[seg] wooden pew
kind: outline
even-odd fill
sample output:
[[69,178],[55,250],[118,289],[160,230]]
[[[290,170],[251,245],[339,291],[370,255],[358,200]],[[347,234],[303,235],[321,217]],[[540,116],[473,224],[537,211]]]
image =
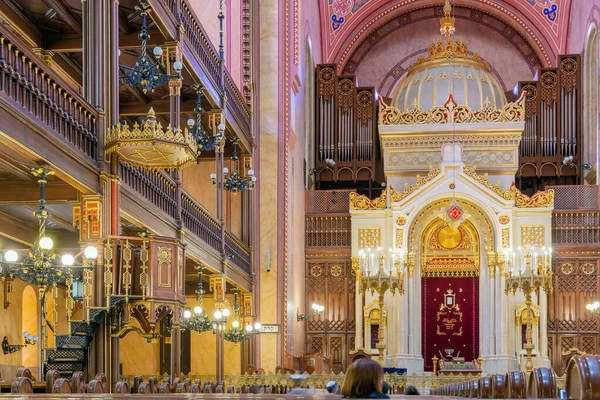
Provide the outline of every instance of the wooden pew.
[[541,368],[534,368],[529,376],[528,391],[528,398],[535,398],[539,399],[546,398],[558,398],[558,391],[556,377],[553,369],[543,367]]
[[506,394],[507,398],[519,399],[523,399],[527,398],[527,385],[526,376],[523,371],[510,371],[506,376]]
[[571,358],[567,367],[566,390],[567,398],[583,400],[600,400],[600,355],[579,355]]

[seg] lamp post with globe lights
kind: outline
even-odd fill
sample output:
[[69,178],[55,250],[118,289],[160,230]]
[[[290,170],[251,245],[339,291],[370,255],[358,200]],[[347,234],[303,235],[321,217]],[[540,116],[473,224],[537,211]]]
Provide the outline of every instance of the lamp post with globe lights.
[[[81,256],[82,262],[76,265],[76,256],[69,254],[58,255],[54,250],[54,241],[46,235],[46,224],[51,215],[50,211],[46,209],[45,190],[48,177],[54,175],[53,171],[45,167],[33,168],[31,172],[37,179],[40,189],[40,198],[38,204],[38,209],[33,213],[39,221],[38,237],[23,259],[19,261],[20,255],[18,250],[6,250],[0,253],[0,274],[3,278],[4,292],[4,308],[8,308],[10,304],[10,295],[14,279],[19,279],[30,284],[38,285],[41,316],[38,326],[41,340],[40,365],[43,365],[44,352],[48,345],[47,325],[46,321],[48,312],[47,305],[49,291],[55,300],[58,294],[57,285],[66,284],[67,302],[67,320],[69,320],[72,309],[73,299],[77,297],[82,297],[84,275],[92,269],[94,262],[98,256],[98,250],[92,246],[86,247]],[[52,322],[55,327],[58,316],[56,310],[56,301],[54,301],[54,308],[52,314]]]

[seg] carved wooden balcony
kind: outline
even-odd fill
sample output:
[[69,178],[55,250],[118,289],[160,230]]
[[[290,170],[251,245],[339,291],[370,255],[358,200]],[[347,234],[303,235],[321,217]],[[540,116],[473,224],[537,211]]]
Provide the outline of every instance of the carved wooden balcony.
[[[68,143],[67,147],[76,152],[80,152],[90,160],[96,160],[97,152],[97,126],[98,112],[56,73],[37,56],[33,52],[28,45],[22,43],[10,33],[5,31],[0,26],[0,100],[4,105],[4,109],[18,118],[28,119],[33,126],[37,126],[48,132],[59,141],[54,145],[64,150],[64,144]],[[20,142],[32,138],[20,138]],[[43,143],[33,138],[34,142]]]
[[237,136],[242,140],[246,149],[253,141],[250,129],[250,111],[245,98],[235,84],[230,74],[222,64],[217,51],[211,42],[194,12],[188,0],[158,0],[154,5],[157,13],[162,14],[164,10],[168,20],[163,20],[167,29],[171,31],[172,36],[176,37],[177,31],[181,25],[181,43],[184,56],[191,65],[193,71],[203,83],[214,102],[218,103],[221,96],[225,95],[227,99],[226,108],[227,120],[232,126]]
[[[181,217],[182,226],[203,242],[217,254],[225,253],[230,263],[238,267],[248,275],[251,271],[250,248],[232,233],[223,227],[219,220],[182,189],[178,190],[176,181],[167,173],[160,171],[148,171],[143,169],[121,164],[119,170],[119,176],[122,182],[162,211],[174,221]],[[180,191],[180,198],[177,197]]]

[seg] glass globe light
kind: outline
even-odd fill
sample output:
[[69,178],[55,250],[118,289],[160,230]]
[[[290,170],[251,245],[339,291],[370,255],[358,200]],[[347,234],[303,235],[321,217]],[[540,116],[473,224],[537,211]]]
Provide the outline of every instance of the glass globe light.
[[238,328],[240,324],[239,321],[236,320],[232,322],[232,326],[235,328]]
[[182,63],[180,61],[176,61],[173,65],[173,68],[177,71],[181,71],[183,67]]
[[189,318],[191,317],[191,312],[188,310],[184,310],[184,318],[188,319]]
[[251,332],[253,329],[252,325],[248,324],[245,328],[247,332]]
[[220,320],[223,316],[223,314],[219,311],[218,310],[214,312],[214,317],[215,319]]
[[72,266],[74,263],[74,258],[73,256],[69,254],[66,254],[62,256],[61,261],[64,266]]
[[230,314],[230,310],[226,308],[222,310],[222,314],[224,317],[228,317]]
[[198,306],[197,305],[194,309],[194,313],[197,314],[202,314],[203,310],[202,307]]
[[220,123],[217,128],[218,130],[222,132],[224,131],[226,127],[225,124],[221,123]]
[[98,255],[98,251],[95,247],[91,246],[90,246],[85,249],[84,254],[87,259],[96,259]]
[[53,242],[51,238],[47,237],[42,237],[39,242],[39,244],[40,248],[44,250],[48,250],[52,249],[53,245]]
[[162,56],[163,52],[162,48],[159,46],[155,46],[153,50],[153,54],[157,57],[158,57]]
[[195,124],[195,120],[191,118],[189,120],[188,118],[187,124],[190,128],[194,126]]
[[262,324],[260,322],[256,322],[254,325],[254,329],[257,331],[258,331],[262,328]]
[[11,250],[4,252],[4,256],[7,262],[16,262],[18,259],[18,255],[16,251]]

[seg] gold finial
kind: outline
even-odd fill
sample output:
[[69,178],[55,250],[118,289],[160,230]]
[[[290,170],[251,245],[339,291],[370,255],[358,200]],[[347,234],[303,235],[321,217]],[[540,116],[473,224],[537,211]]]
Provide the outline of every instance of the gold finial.
[[441,27],[440,28],[440,33],[445,37],[447,42],[451,42],[451,36],[455,31],[455,18],[451,16],[452,7],[449,0],[446,0],[445,4],[443,8],[444,12],[444,16],[440,20]]
[[153,108],[154,107],[151,107],[148,112],[147,116],[149,120],[155,120],[155,112]]

